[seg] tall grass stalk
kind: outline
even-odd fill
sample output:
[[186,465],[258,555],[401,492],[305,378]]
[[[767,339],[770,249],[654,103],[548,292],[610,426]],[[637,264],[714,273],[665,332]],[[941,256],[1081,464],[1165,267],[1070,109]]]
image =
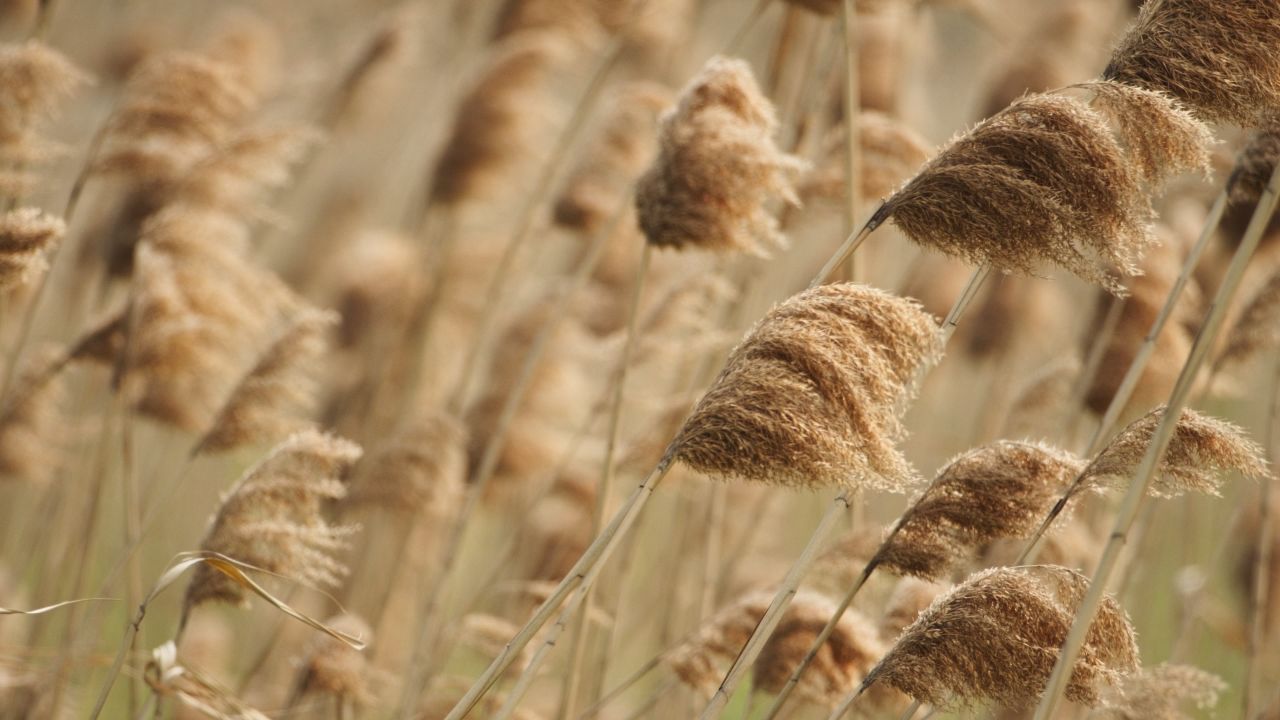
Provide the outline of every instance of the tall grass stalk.
[[[1276,482],[1269,476],[1262,480],[1259,495],[1259,522],[1255,546],[1255,559],[1251,572],[1253,591],[1249,596],[1248,619],[1248,634],[1242,704],[1245,718],[1254,718],[1258,710],[1258,695],[1262,687],[1262,664],[1259,659],[1265,645],[1268,628],[1268,609],[1272,604],[1271,592],[1275,526],[1274,507]],[[1273,370],[1264,435],[1273,468],[1277,460],[1277,426],[1280,419],[1280,359],[1277,359]]]
[[1073,667],[1104,596],[1107,584],[1135,520],[1143,506],[1147,491],[1189,398],[1195,380],[1222,326],[1224,317],[1275,208],[1280,187],[1280,166],[1276,167],[1259,199],[1245,233],[1211,305],[1172,392],[1166,410],[1137,471],[1123,499],[1107,543],[1090,583],[1088,591],[1078,608],[1071,628],[1035,714],[1035,720],[1047,720],[1053,716],[1060,703]]

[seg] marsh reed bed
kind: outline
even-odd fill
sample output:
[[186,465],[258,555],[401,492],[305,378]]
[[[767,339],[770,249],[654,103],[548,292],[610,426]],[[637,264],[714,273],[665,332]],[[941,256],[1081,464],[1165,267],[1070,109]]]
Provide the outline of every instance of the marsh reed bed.
[[635,718],[1280,718],[1280,498],[1273,477],[1280,430],[1280,5],[1272,0],[490,0],[214,2],[11,0],[0,7],[0,718],[630,719]]

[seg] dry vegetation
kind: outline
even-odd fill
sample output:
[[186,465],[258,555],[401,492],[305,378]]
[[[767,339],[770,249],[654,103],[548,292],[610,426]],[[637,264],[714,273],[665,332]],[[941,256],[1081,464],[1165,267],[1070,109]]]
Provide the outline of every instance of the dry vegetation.
[[1272,479],[1280,427],[1280,3],[1270,0],[304,0],[286,3],[0,1],[0,718],[392,719],[877,718],[1123,719],[1280,718],[1280,495]]

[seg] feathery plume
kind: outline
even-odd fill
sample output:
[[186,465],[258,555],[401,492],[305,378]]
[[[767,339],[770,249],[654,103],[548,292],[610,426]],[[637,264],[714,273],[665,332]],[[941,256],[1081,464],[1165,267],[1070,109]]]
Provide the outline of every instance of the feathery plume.
[[1005,537],[1020,537],[1033,531],[1058,494],[1084,466],[1083,461],[1067,452],[1042,444],[1028,442],[998,441],[966,452],[948,463],[930,485],[903,515],[876,559],[882,566],[896,573],[937,580],[962,557],[986,544]]
[[[1137,19],[1116,46],[1102,77],[1125,84],[1169,93],[1207,120],[1251,125],[1262,112],[1280,107],[1280,57],[1274,51],[1280,44],[1280,10],[1273,3],[1248,0],[1221,0],[1213,2],[1194,0],[1153,0],[1145,3]],[[1249,28],[1242,36],[1241,28]]]
[[1280,271],[1271,276],[1245,307],[1227,334],[1223,349],[1219,352],[1217,363],[1238,365],[1280,345]]
[[1280,158],[1280,107],[1263,119],[1249,139],[1239,156],[1228,182],[1232,204],[1256,205]]
[[565,576],[593,538],[591,530],[597,502],[597,472],[589,476],[571,466],[556,479],[547,494],[530,510],[528,519],[529,537],[526,547],[531,556],[527,577],[536,580],[559,580]]
[[[1154,497],[1175,497],[1187,492],[1196,492],[1217,495],[1223,473],[1234,471],[1254,480],[1270,474],[1263,449],[1235,425],[1186,408],[1181,416],[1149,490]],[[1132,423],[1115,436],[1082,473],[1078,488],[1091,487],[1117,480],[1129,481],[1146,452],[1152,436],[1164,416],[1165,406],[1160,406]]]
[[1047,437],[1062,427],[1062,421],[1069,409],[1074,387],[1082,367],[1080,359],[1074,355],[1067,355],[1050,362],[1038,369],[1035,373],[1018,392],[1014,399],[1005,422],[1005,435],[1011,437]]
[[885,608],[879,623],[879,636],[888,641],[893,641],[909,626],[916,621],[919,615],[925,610],[942,594],[948,590],[949,586],[911,576],[904,576],[896,583],[885,604]]
[[456,508],[464,492],[466,431],[457,420],[443,413],[428,413],[411,421],[403,430],[371,454],[361,466],[352,481],[348,502],[358,505],[374,505],[389,511],[430,519],[445,518]]
[[[913,175],[929,158],[932,153],[931,145],[914,130],[901,121],[879,112],[865,111],[859,114],[858,125],[861,172],[860,188],[863,195],[869,198],[882,198],[891,195],[896,188]],[[799,185],[799,197],[806,203],[818,198],[841,202],[845,199],[844,132],[840,131],[831,134],[821,156],[829,159],[803,178]]]
[[[333,554],[345,546],[345,538],[356,531],[356,527],[331,525],[322,515],[324,501],[342,499],[347,491],[340,477],[360,458],[361,449],[353,443],[337,437],[309,430],[290,436],[247,472],[223,498],[200,544],[201,550],[215,552],[300,582],[327,585],[335,584],[347,570]],[[184,599],[184,613],[210,600],[242,605],[247,599],[244,588],[202,563],[196,567]]]
[[0,44],[0,153],[7,153],[12,149],[19,149],[33,140],[31,134],[35,121],[53,112],[57,104],[90,79],[63,55],[40,42],[32,40],[21,44]]
[[665,658],[665,662],[670,666],[682,683],[708,697],[714,694],[722,678],[750,637],[772,600],[772,591],[755,591],[741,598],[736,602],[722,609],[701,624],[695,636],[683,642]]
[[[1089,581],[1084,575],[1052,565],[982,570],[934,602],[903,634],[867,677],[863,686],[882,681],[921,701],[946,708],[992,702],[1014,708],[1033,706],[1042,690]],[[1090,706],[1100,703],[1101,689],[1138,670],[1138,652],[1133,629],[1121,607],[1108,596],[1091,628],[1067,689],[1068,699]]]
[[[1105,112],[1068,95],[1044,94],[1027,96],[955,139],[879,209],[872,221],[891,219],[911,240],[978,263],[988,263],[1002,271],[1032,273],[1039,262],[1050,261],[1121,296],[1125,291],[1119,277],[1135,275],[1143,250],[1156,242],[1148,223],[1153,214],[1146,188],[1158,179],[1136,161],[1156,151],[1134,142],[1127,147],[1120,141],[1142,131],[1136,128],[1113,131],[1107,116],[1139,116],[1160,127],[1184,127],[1175,104],[1158,102],[1159,95],[1143,96],[1141,106],[1121,92],[1098,91]],[[1197,125],[1195,134],[1166,139],[1172,147],[1191,147],[1204,136]],[[1180,164],[1160,168],[1160,176],[1181,169]],[[1185,153],[1168,152],[1167,159],[1182,161]]]
[[[1190,238],[1182,238],[1162,224],[1156,230],[1164,241],[1143,259],[1142,274],[1128,281],[1128,297],[1124,299],[1115,328],[1105,349],[1092,382],[1086,393],[1085,405],[1100,415],[1107,410],[1168,296],[1179,274]],[[1201,317],[1202,294],[1194,278],[1190,278],[1169,319],[1156,339],[1156,349],[1138,381],[1127,408],[1147,408],[1167,397],[1191,348]],[[1095,320],[1095,326],[1099,326],[1108,312],[1107,302],[1101,302]]]
[[1193,717],[1181,709],[1188,704],[1202,711],[1217,705],[1219,693],[1227,688],[1220,677],[1191,666],[1163,664],[1123,678],[1119,687],[1112,689],[1105,705],[1089,715],[1090,720],[1189,720]]
[[1208,147],[1213,141],[1210,129],[1163,92],[1135,87],[1112,81],[1100,80],[1074,86],[1093,93],[1092,106],[1109,118],[1126,155],[1140,172],[1145,181],[1158,187],[1167,175],[1178,169],[1209,169]]
[[422,271],[423,262],[417,246],[404,236],[387,231],[369,230],[355,233],[339,250],[331,255],[323,272],[326,297],[342,318],[338,334],[338,346],[345,349],[357,348],[370,341],[387,341],[402,335],[425,292],[427,283]]
[[64,377],[59,371],[67,357],[60,349],[49,347],[34,353],[14,380],[14,389],[4,408],[0,409],[0,475],[41,484],[51,479],[60,466],[67,423],[62,411],[66,393]]
[[554,206],[554,219],[558,225],[589,235],[599,231],[619,203],[623,193],[651,161],[657,149],[653,131],[658,113],[670,103],[670,93],[664,86],[648,82],[637,82],[624,87],[615,99],[613,111],[604,121],[598,137],[585,149],[582,159],[571,174]]
[[[884,652],[874,625],[856,610],[847,610],[800,679],[795,691],[799,697],[819,705],[834,707],[852,689]],[[814,592],[799,592],[753,665],[753,686],[766,692],[777,693],[784,686],[836,609],[832,601]]]
[[[365,704],[374,700],[370,684],[372,670],[367,652],[359,650],[322,632],[312,640],[304,656],[294,694],[299,697],[308,693],[318,693]],[[372,638],[372,631],[367,622],[353,614],[343,614],[326,621],[329,627],[362,640],[368,645]]]
[[1101,5],[1090,1],[1073,1],[1054,3],[1013,50],[986,94],[984,116],[992,116],[1027,93],[1045,92],[1065,86],[1081,75],[1082,66],[1092,59],[1092,53],[1097,47],[1097,37],[1104,31]]
[[306,424],[305,417],[316,399],[317,388],[316,366],[328,347],[327,336],[340,319],[335,313],[309,309],[303,311],[262,354],[254,367],[243,377],[219,410],[212,425],[196,446],[195,453],[226,451],[247,444],[273,444]]
[[23,284],[47,268],[45,254],[61,241],[66,231],[66,225],[61,219],[34,208],[21,208],[3,213],[0,217],[0,293]]
[[745,61],[714,56],[681,92],[677,106],[661,117],[658,158],[636,185],[636,202],[639,224],[648,241],[656,246],[682,248],[690,246],[719,251],[746,251],[764,255],[767,246],[784,242],[776,222],[763,205],[775,196],[798,205],[791,179],[806,166],[801,160],[778,150],[773,138],[779,125],[773,107],[762,94]]
[[566,58],[568,49],[556,34],[543,32],[528,32],[512,36],[498,45],[474,84],[461,101],[455,116],[453,128],[433,171],[429,203],[450,205],[487,195],[496,188],[503,174],[513,162],[529,149],[532,109],[542,103],[543,84],[557,64]]
[[899,415],[916,372],[936,359],[942,350],[936,323],[915,302],[857,284],[831,284],[805,291],[774,307],[743,339],[671,445],[673,457],[709,475],[813,488],[828,486],[900,489],[917,475],[893,443],[905,434]]

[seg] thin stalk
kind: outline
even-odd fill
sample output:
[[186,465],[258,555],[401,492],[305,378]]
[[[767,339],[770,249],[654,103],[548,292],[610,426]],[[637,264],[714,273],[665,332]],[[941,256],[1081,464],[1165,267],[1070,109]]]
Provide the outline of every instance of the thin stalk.
[[[1265,641],[1271,580],[1270,573],[1275,542],[1273,541],[1274,521],[1272,510],[1275,483],[1269,474],[1262,481],[1260,492],[1261,503],[1256,555],[1253,570],[1253,586],[1248,613],[1250,628],[1246,653],[1246,664],[1242,703],[1244,712],[1243,717],[1247,719],[1255,716],[1256,689],[1261,685],[1261,664],[1256,661]],[[1280,358],[1278,358],[1273,373],[1265,436],[1273,465],[1276,460],[1276,433],[1277,419],[1280,414]]]
[[713,720],[720,716],[737,686],[763,648],[772,632],[782,619],[782,615],[797,591],[799,584],[817,558],[824,539],[843,513],[849,509],[848,491],[838,495],[832,502],[812,534],[805,548],[785,576],[777,593],[749,639],[738,655],[725,678],[701,714],[702,720]]
[[[613,486],[615,458],[627,375],[636,340],[636,328],[643,289],[653,253],[651,244],[645,242],[643,247],[628,306],[623,348],[610,400],[605,456],[602,462],[601,479],[592,516],[591,535],[595,536],[603,522],[607,504]],[[581,615],[577,622],[571,643],[571,664],[563,689],[559,718],[572,717],[575,710],[586,646],[586,619],[594,599],[594,587],[585,599],[588,610]]]
[[849,235],[835,253],[822,268],[809,285],[810,289],[826,282],[831,276],[847,259],[851,257],[872,232],[883,222],[887,215],[882,204],[881,206],[858,232]]
[[[855,25],[856,14],[855,0],[843,0],[841,4],[842,26],[844,38],[845,62],[844,110],[845,116],[845,202],[844,211],[845,233],[852,233],[858,214],[861,191],[861,165],[859,123],[860,101],[857,36]],[[858,280],[857,265],[851,256],[846,266],[847,270],[846,279]]]
[[615,39],[597,64],[586,87],[564,129],[558,136],[548,161],[544,164],[518,217],[515,231],[508,240],[487,287],[481,313],[463,365],[463,374],[449,403],[450,408],[456,412],[461,411],[469,400],[470,389],[478,377],[481,352],[486,345],[504,295],[504,290],[510,286],[509,275],[514,269],[518,253],[532,235],[539,213],[546,205],[557,185],[556,179],[570,155],[569,151],[600,96],[611,72],[621,57],[624,47],[621,40]]
[[526,356],[483,453],[476,474],[468,488],[463,506],[452,524],[448,541],[444,543],[440,569],[433,580],[419,611],[417,639],[401,699],[401,717],[412,710],[411,693],[422,678],[417,670],[424,660],[424,655],[435,642],[434,631],[443,625],[438,617],[444,588],[454,569],[467,529],[496,470],[508,431],[552,336],[565,315],[569,303],[588,279],[606,244],[625,214],[621,205],[605,229],[596,236],[587,257],[581,261],[569,286],[562,291],[545,326],[541,328]]
[[1247,266],[1275,209],[1280,182],[1280,165],[1277,165],[1260,197],[1244,235],[1191,349],[1188,359],[1179,375],[1164,413],[1138,469],[1124,496],[1111,533],[1087,592],[1078,609],[1073,623],[1035,714],[1035,720],[1047,720],[1053,716],[1060,703],[1073,667],[1104,596],[1107,584],[1130,530],[1142,507],[1150,484],[1189,398],[1196,377],[1221,329],[1226,312],[1238,288]]
[[504,648],[444,720],[459,720],[469,714],[482,697],[514,659],[528,644],[535,633],[543,627],[566,597],[585,582],[588,575],[594,578],[600,568],[624,537],[655,490],[672,467],[674,458],[670,450],[615,515],[610,523],[593,542],[558,586],[546,599],[526,624]]
[[912,704],[907,708],[901,716],[899,720],[910,720],[916,714],[922,703],[920,700],[914,700]]
[[597,701],[582,712],[575,720],[587,720],[595,716],[607,705],[646,676],[671,654],[674,647],[660,653],[652,658],[639,668],[631,675],[605,694]]
[[1155,348],[1157,339],[1171,316],[1201,256],[1214,236],[1225,209],[1228,189],[1224,187],[1215,199],[1200,235],[1184,260],[1181,271],[1151,327],[1144,337],[1117,390],[1089,441],[1084,455],[1091,455],[1099,449],[1103,440],[1108,434],[1131,397]]
[[624,720],[637,720],[651,711],[661,700],[677,683],[677,679],[671,678],[658,688],[630,714]]
[[848,694],[836,708],[828,715],[827,720],[841,720],[848,712],[853,705],[866,689],[868,686],[864,680],[856,689]]
[[728,490],[728,483],[716,483],[711,488],[707,515],[702,594],[700,606],[700,616],[707,617],[715,608],[718,600],[719,574],[718,570],[723,553],[723,539]]

